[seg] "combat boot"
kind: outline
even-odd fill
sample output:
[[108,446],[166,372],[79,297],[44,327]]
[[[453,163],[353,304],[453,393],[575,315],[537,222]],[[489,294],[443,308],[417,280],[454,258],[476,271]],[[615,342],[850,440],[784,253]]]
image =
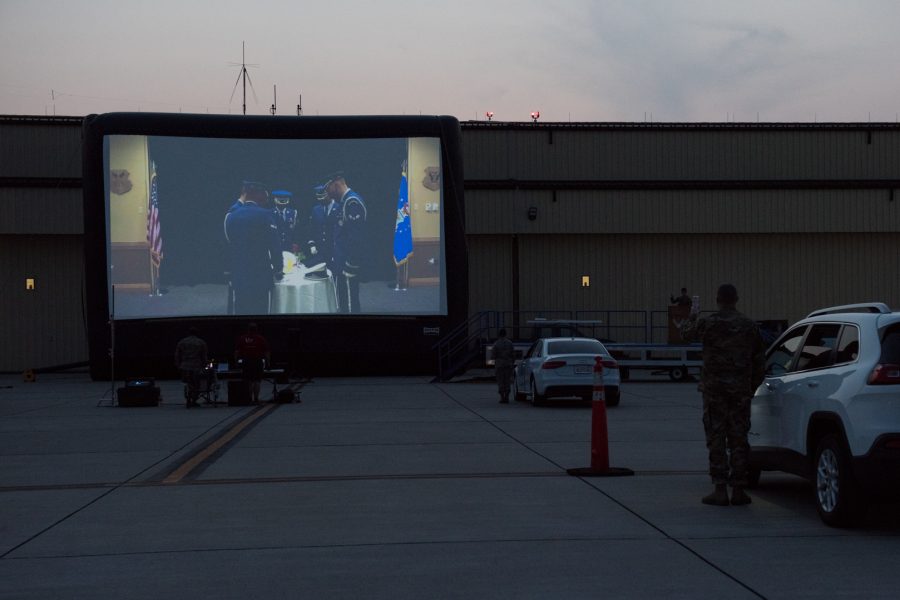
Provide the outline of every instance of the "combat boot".
[[702,498],[702,503],[709,505],[724,506],[729,506],[729,501],[726,484],[716,484],[714,491],[710,494]]
[[752,501],[751,497],[745,492],[742,486],[734,486],[732,490],[731,501],[731,505],[743,505],[750,504]]

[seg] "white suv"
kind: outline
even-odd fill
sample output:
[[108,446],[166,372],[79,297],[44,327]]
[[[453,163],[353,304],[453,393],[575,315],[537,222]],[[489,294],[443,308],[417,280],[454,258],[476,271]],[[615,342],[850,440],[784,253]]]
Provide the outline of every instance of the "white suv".
[[765,380],[756,391],[751,407],[750,456],[751,485],[755,484],[762,470],[786,471],[809,479],[814,483],[816,506],[821,517],[828,525],[845,526],[855,523],[869,500],[893,500],[900,497],[900,312],[893,312],[883,303],[870,303],[841,306],[818,310],[789,328],[767,351]]

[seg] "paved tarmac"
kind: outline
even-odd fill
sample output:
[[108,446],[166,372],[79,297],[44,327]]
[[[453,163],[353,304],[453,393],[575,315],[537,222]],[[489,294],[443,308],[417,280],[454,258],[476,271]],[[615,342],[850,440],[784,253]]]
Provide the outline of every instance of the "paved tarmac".
[[536,408],[524,403],[498,404],[493,384],[478,380],[435,384],[425,377],[316,379],[303,385],[299,404],[184,409],[180,382],[161,382],[164,404],[153,408],[110,407],[110,385],[78,374],[42,375],[32,384],[10,376],[0,377],[0,598],[186,598],[393,598],[835,598],[897,598],[900,593],[900,511],[896,505],[877,508],[859,530],[831,529],[818,520],[808,483],[788,475],[765,474],[748,507],[709,507],[698,501],[710,488],[696,386],[651,379],[623,384],[621,406],[608,410],[610,465],[634,469],[633,478],[577,478],[565,469],[590,465],[590,406],[572,403]]

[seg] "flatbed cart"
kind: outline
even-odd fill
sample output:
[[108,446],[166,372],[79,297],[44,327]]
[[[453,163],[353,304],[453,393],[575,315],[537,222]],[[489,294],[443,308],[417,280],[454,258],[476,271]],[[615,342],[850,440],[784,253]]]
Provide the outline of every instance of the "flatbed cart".
[[663,344],[642,344],[606,343],[605,345],[619,364],[620,378],[624,381],[628,379],[630,370],[648,370],[660,373],[667,373],[672,381],[686,381],[693,375],[699,374],[702,367],[702,344],[673,345]]

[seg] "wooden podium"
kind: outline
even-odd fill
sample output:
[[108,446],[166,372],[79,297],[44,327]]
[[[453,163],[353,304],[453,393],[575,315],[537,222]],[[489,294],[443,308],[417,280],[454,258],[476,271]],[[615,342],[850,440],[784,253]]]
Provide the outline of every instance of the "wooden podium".
[[668,307],[668,334],[667,343],[677,345],[684,344],[680,331],[680,326],[683,321],[687,320],[690,314],[690,306],[682,306],[674,305]]

